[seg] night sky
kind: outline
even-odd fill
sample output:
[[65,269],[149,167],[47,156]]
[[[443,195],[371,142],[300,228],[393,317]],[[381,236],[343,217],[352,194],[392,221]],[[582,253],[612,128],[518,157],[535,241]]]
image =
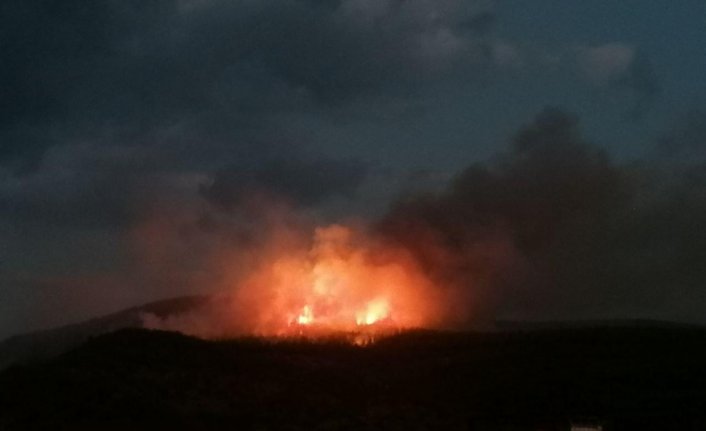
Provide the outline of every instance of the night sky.
[[[5,0],[0,5],[0,337],[77,321],[153,300],[216,290],[212,269],[202,263],[211,255],[254,242],[263,216],[254,196],[286,206],[294,218],[312,223],[355,222],[407,247],[438,279],[474,280],[473,300],[485,301],[488,316],[499,319],[648,318],[706,323],[706,4],[701,0],[174,0],[139,1]],[[426,253],[415,232],[431,232],[459,262],[439,262]]]

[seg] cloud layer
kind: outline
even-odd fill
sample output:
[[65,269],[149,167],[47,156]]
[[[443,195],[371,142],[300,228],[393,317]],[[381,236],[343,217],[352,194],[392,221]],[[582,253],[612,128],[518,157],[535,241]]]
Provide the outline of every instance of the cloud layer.
[[[261,242],[261,231],[285,226],[305,230],[339,216],[356,221],[386,212],[387,200],[405,188],[429,190],[423,197],[407,190],[407,200],[396,203],[379,224],[380,232],[411,249],[443,285],[472,292],[468,299],[481,315],[494,316],[501,312],[556,315],[614,310],[645,311],[669,295],[667,284],[689,298],[702,275],[691,265],[704,247],[694,225],[701,222],[702,116],[698,113],[664,137],[652,158],[630,164],[615,161],[608,150],[587,143],[574,118],[557,110],[545,112],[516,136],[509,149],[481,163],[512,130],[546,104],[559,100],[595,113],[586,124],[613,116],[598,128],[609,129],[629,118],[639,120],[655,107],[663,88],[651,58],[638,42],[613,36],[553,45],[514,34],[491,0],[209,0],[107,1],[9,0],[0,5],[0,230],[0,303],[4,303],[2,328],[30,328],[61,319],[38,303],[81,304],[75,318],[144,301],[223,286],[221,255],[247,263]],[[617,109],[603,111],[601,103],[617,98]],[[698,307],[696,301],[682,311],[691,316]],[[528,307],[538,297],[547,307]],[[570,303],[586,292],[587,302]],[[472,165],[457,175],[457,167]]]

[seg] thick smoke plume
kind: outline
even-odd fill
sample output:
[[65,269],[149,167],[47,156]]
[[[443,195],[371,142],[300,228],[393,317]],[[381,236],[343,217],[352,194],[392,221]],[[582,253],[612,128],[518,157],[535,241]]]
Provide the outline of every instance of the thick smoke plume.
[[625,165],[611,161],[606,153],[582,139],[576,118],[557,110],[546,110],[514,137],[509,150],[489,163],[472,165],[455,177],[447,189],[439,193],[408,198],[397,203],[378,225],[380,233],[411,250],[438,285],[467,289],[472,321],[512,318],[551,319],[640,317],[663,318],[676,313],[682,319],[697,318],[696,310],[705,305],[703,298],[694,302],[706,276],[700,261],[706,250],[706,237],[698,227],[706,220],[706,184],[703,163],[666,164],[664,158]]
[[[380,297],[405,304],[405,319],[418,326],[447,327],[486,327],[499,319],[585,319],[630,317],[696,319],[706,303],[699,294],[706,272],[701,264],[706,250],[706,235],[698,228],[706,223],[706,176],[702,164],[679,155],[665,156],[630,164],[615,163],[602,149],[587,142],[581,135],[577,119],[561,111],[549,109],[515,135],[508,150],[486,163],[473,164],[454,177],[444,189],[400,198],[380,220],[353,227],[329,228],[323,232],[345,232],[341,255],[326,255],[322,261],[349,264],[345,281],[358,289],[349,300],[362,309]],[[321,232],[307,212],[267,199],[260,199],[212,214],[206,232],[229,240],[211,257],[211,273],[221,273],[220,285],[226,296],[215,298],[210,308],[164,322],[146,315],[147,325],[212,336],[233,332],[276,332],[283,322],[295,321],[302,304],[318,300],[300,287],[316,281],[298,276],[296,268],[312,271],[320,264]],[[284,262],[296,269],[286,273],[271,270]],[[290,284],[301,293],[293,295],[280,293]],[[401,270],[406,279],[396,278],[391,284],[389,274]],[[339,304],[333,307],[351,315],[356,312]],[[238,188],[239,199],[248,195]],[[359,260],[347,261],[352,254]]]

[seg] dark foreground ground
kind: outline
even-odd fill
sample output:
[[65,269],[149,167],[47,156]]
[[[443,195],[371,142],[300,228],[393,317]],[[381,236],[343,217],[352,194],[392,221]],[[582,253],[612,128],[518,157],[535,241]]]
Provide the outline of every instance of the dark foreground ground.
[[0,373],[0,429],[130,429],[337,430],[568,430],[570,421],[589,419],[602,422],[604,430],[706,430],[706,330],[678,328],[606,328],[485,334],[465,333],[414,332],[393,336],[365,349],[340,343],[270,342],[251,340],[208,342],[172,333],[138,330],[126,330],[95,338],[75,350],[47,362],[12,367]]

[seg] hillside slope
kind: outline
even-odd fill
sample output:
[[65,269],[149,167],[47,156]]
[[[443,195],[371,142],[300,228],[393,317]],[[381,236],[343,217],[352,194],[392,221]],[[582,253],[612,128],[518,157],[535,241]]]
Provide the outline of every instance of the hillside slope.
[[149,313],[162,318],[192,310],[205,304],[209,298],[205,296],[187,296],[154,302],[83,322],[52,329],[13,336],[0,342],[0,370],[14,363],[45,359],[63,353],[85,341],[90,337],[126,328],[138,328],[142,326],[142,314]]
[[0,374],[0,429],[53,428],[86,429],[254,429],[326,430],[351,429],[566,430],[570,420],[593,418],[602,422],[605,430],[706,430],[706,330],[660,328],[607,328],[595,329],[482,334],[469,333],[411,332],[392,337],[364,349],[343,343],[275,342],[252,339],[210,342],[173,333],[139,330],[126,330],[92,339],[75,350],[46,363],[11,367]]

